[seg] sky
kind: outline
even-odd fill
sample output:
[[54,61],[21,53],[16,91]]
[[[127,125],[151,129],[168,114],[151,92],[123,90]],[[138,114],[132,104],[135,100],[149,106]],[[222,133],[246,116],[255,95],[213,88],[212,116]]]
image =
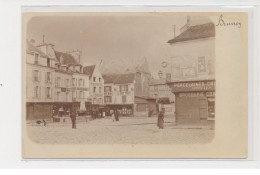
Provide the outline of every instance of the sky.
[[110,69],[113,70],[118,67],[126,67],[135,64],[142,64],[142,63],[146,57],[152,74],[156,79],[158,77],[158,73],[162,68],[161,63],[171,58],[170,52],[171,46],[166,42],[174,37],[174,24],[176,37],[180,33],[179,29],[186,24],[187,16],[173,14],[143,13],[121,14],[109,13],[87,14],[88,13],[78,15],[72,14],[64,16],[63,14],[43,16],[35,16],[28,22],[26,39],[34,39],[37,45],[38,44],[42,43],[43,35],[45,35],[45,42],[49,42],[55,44],[55,50],[64,52],[78,49],[82,51],[82,61],[83,65],[99,64],[102,59],[102,63]]

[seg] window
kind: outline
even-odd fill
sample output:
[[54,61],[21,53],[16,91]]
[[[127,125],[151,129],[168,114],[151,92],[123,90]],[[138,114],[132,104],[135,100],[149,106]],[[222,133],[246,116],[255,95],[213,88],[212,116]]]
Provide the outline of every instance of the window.
[[102,93],[102,87],[99,87],[99,93]]
[[154,87],[154,90],[158,90],[158,86],[156,84]]
[[96,81],[96,77],[93,77],[93,82],[95,82]]
[[73,98],[76,98],[76,91],[74,91],[73,94]]
[[57,92],[57,100],[60,100],[60,92]]
[[35,64],[39,64],[39,55],[37,54],[35,54]]
[[66,92],[66,101],[69,101],[69,92]]
[[75,87],[76,83],[76,79],[74,77],[72,80],[72,86]]
[[126,96],[122,96],[122,103],[126,103]]
[[56,85],[57,87],[61,87],[61,79],[62,78],[58,77],[56,79]]
[[85,92],[83,92],[83,99],[85,99]]
[[107,92],[111,92],[112,89],[111,86],[105,86],[105,87],[104,91]]
[[101,78],[99,78],[99,82],[101,82]]
[[79,79],[78,82],[78,87],[82,86],[81,85],[81,79]]
[[103,103],[102,98],[99,98],[99,104],[102,104]]
[[96,104],[96,98],[93,99],[93,104]]
[[33,78],[34,76],[34,81],[40,81],[40,74],[38,70],[34,70],[33,75],[34,73]]
[[111,103],[112,101],[112,97],[110,96],[105,96],[105,103]]
[[46,82],[51,82],[51,74],[52,73],[48,72],[46,74]]
[[34,91],[34,97],[39,98],[40,96],[40,87],[39,86],[35,86]]
[[52,88],[48,87],[46,89],[46,98],[51,98],[51,89]]
[[85,87],[85,82],[83,78],[82,82],[83,80],[83,87]]
[[128,91],[128,85],[121,85],[120,87],[120,91],[124,91],[122,92]]
[[93,92],[96,93],[96,87],[93,87]]
[[82,91],[80,91],[79,96],[79,98],[83,98],[83,94]]
[[69,87],[69,79],[66,79],[66,87]]
[[47,67],[50,67],[50,60],[51,59],[47,58]]

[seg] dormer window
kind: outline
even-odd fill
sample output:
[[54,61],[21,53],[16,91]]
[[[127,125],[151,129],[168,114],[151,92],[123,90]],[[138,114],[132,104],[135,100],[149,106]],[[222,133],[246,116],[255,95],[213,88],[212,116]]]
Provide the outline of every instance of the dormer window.
[[35,64],[38,64],[39,62],[39,54],[35,54]]

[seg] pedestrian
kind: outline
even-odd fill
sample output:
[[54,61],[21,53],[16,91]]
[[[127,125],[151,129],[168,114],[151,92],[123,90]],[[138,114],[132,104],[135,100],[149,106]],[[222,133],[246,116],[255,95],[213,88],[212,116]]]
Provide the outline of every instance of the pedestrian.
[[115,112],[114,116],[115,114],[115,120],[118,121],[119,121],[119,112],[117,110],[116,108]]
[[160,129],[164,129],[164,108],[161,108],[163,109],[159,112],[158,117],[157,125],[159,128]]
[[76,113],[75,109],[72,109],[70,117],[71,117],[72,125],[72,129],[76,129]]
[[47,121],[43,120],[44,126],[46,126],[46,122]]
[[113,109],[111,112],[112,121],[115,121],[115,113]]

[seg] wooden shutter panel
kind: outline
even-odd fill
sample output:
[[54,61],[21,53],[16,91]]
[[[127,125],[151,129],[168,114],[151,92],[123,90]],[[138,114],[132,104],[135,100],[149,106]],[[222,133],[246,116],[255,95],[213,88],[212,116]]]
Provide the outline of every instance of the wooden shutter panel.
[[32,70],[32,81],[34,81],[34,70]]
[[39,92],[38,95],[39,93],[39,98],[41,98],[41,87],[39,85],[39,89],[38,87],[39,91]]
[[50,81],[52,84],[52,72],[50,72]]
[[36,97],[36,87],[33,87],[33,97]]
[[39,77],[39,82],[41,82],[41,73],[42,72],[38,71]]

